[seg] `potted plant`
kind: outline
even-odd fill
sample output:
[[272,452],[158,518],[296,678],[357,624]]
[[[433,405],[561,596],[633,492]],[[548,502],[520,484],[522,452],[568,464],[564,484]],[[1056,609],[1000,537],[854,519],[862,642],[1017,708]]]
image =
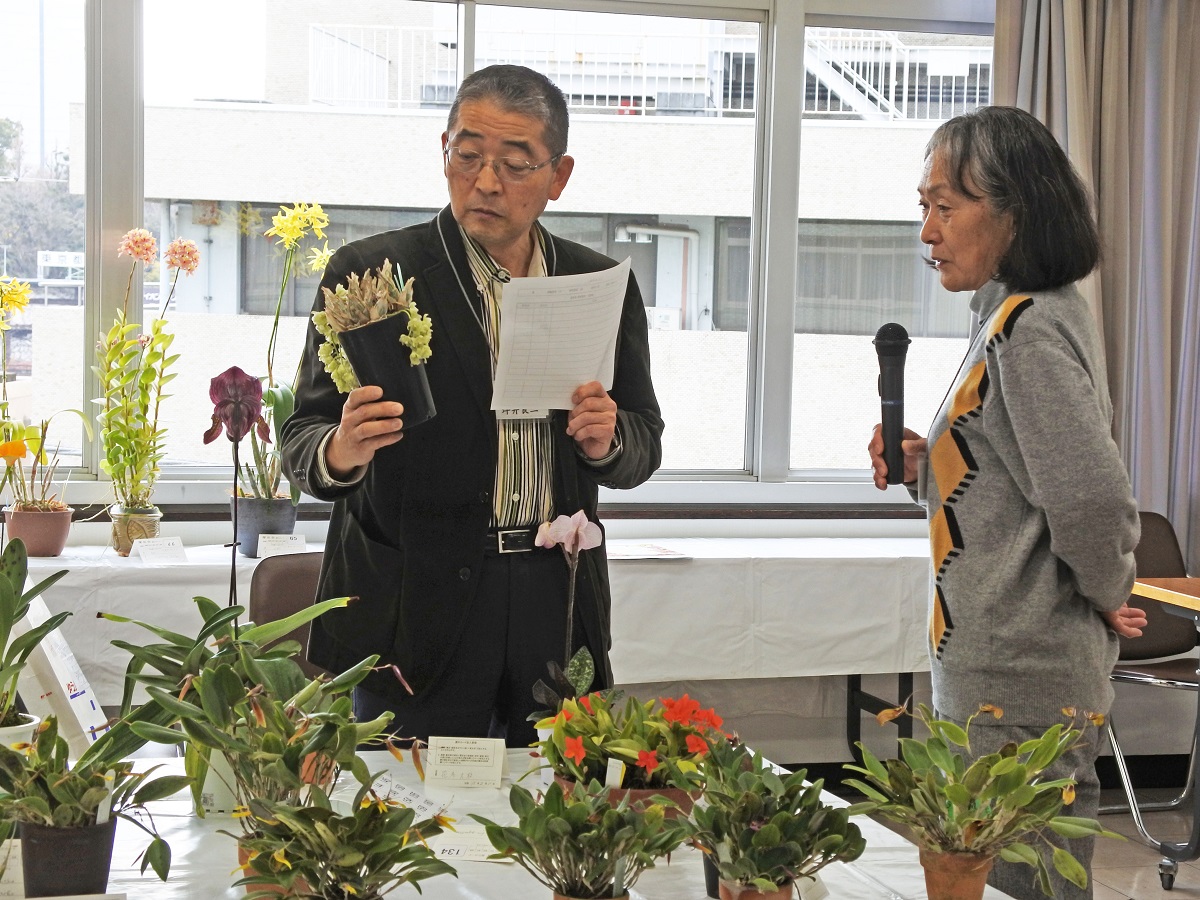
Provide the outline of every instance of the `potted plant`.
[[792,896],[796,882],[814,879],[820,870],[834,861],[850,862],[861,856],[866,844],[857,825],[849,821],[850,813],[846,807],[833,807],[822,802],[823,779],[808,784],[806,769],[790,773],[777,769],[743,745],[717,741],[699,766],[704,798],[691,812],[691,841],[714,867],[719,879],[719,896],[725,900],[764,898],[786,900]]
[[555,781],[538,803],[527,789],[517,783],[510,790],[510,804],[518,819],[516,826],[503,826],[474,813],[471,817],[485,826],[490,843],[499,851],[492,858],[512,858],[535,878],[553,892],[556,900],[596,900],[600,898],[628,898],[628,891],[644,871],[679,847],[690,833],[684,820],[668,818],[663,803],[631,804],[627,796],[614,803],[596,784],[590,792],[583,784],[575,784],[569,792]]
[[530,720],[537,721],[553,716],[560,708],[563,700],[584,695],[591,687],[595,674],[595,663],[587,647],[582,647],[576,652],[572,648],[577,569],[581,552],[600,546],[604,538],[599,525],[588,520],[585,512],[581,510],[569,517],[562,514],[552,522],[545,522],[540,525],[535,540],[537,546],[549,549],[557,545],[561,547],[569,570],[566,620],[567,624],[562,664],[552,659],[547,665],[550,684],[540,679],[533,686],[533,698],[546,707],[543,711],[531,713]]
[[14,746],[0,745],[0,815],[5,821],[19,823],[26,897],[104,894],[107,886],[116,820],[121,817],[143,829],[152,839],[141,857],[141,870],[151,867],[162,881],[167,879],[171,862],[170,848],[157,831],[145,804],[177,793],[190,782],[184,775],[153,776],[158,767],[135,773],[129,762],[69,764],[69,743],[58,734],[56,717],[51,716],[39,724],[32,742]]
[[[16,426],[16,438],[0,444],[0,455],[6,463],[5,481],[12,485],[13,498],[4,510],[5,521],[10,537],[20,537],[25,544],[28,555],[38,557],[55,557],[60,555],[65,546],[74,510],[59,498],[54,488],[54,478],[58,463],[58,446],[50,456],[45,451],[48,430],[54,415],[37,426]],[[89,439],[92,435],[91,423],[80,410],[65,410],[79,416]],[[26,474],[24,460],[30,452],[33,457]]]
[[30,602],[66,574],[66,570],[58,571],[27,589],[28,559],[24,543],[17,538],[8,542],[0,555],[0,744],[7,745],[31,740],[38,719],[20,711],[16,705],[18,679],[31,654],[41,641],[70,615],[69,610],[54,614],[22,635],[14,637],[14,627],[27,615]]
[[[261,376],[259,393],[264,410],[263,427],[249,432],[251,459],[240,463],[235,459],[235,483],[230,503],[238,549],[245,556],[256,557],[259,534],[290,534],[294,530],[300,493],[294,486],[286,494],[281,491],[280,429],[294,408],[294,393],[291,385],[277,379],[274,366],[282,307],[301,241],[310,233],[323,240],[329,221],[320,204],[299,203],[291,207],[281,207],[264,236],[277,238],[284,251],[283,273],[275,307],[266,355],[265,374]],[[324,249],[313,249],[310,255],[309,270],[314,273],[322,272],[331,253],[326,242]]]
[[[907,738],[900,741],[900,758],[881,762],[859,742],[864,765],[845,765],[865,778],[845,781],[869,799],[852,807],[852,812],[877,814],[904,827],[919,848],[930,900],[952,896],[944,892],[944,878],[956,883],[972,882],[971,896],[980,897],[995,856],[1034,867],[1043,893],[1053,896],[1044,852],[1049,849],[1053,866],[1061,876],[1082,889],[1088,884],[1086,870],[1069,852],[1048,842],[1048,831],[1070,838],[1094,835],[1120,838],[1091,819],[1061,815],[1063,807],[1074,800],[1073,779],[1045,779],[1043,772],[1079,741],[1083,729],[1073,727],[1076,710],[1063,710],[1072,722],[1052,725],[1042,736],[1019,745],[1012,743],[971,761],[970,725],[979,714],[1003,715],[1000,709],[986,704],[966,720],[966,728],[937,718],[923,703],[914,714],[930,732],[926,739]],[[907,711],[902,707],[880,713],[879,720],[888,721]],[[1102,724],[1103,716],[1088,717],[1094,725]]]
[[310,804],[299,807],[253,799],[250,810],[257,823],[257,835],[247,842],[250,852],[245,875],[237,884],[246,886],[249,900],[274,896],[275,888],[282,887],[289,896],[322,900],[376,900],[404,885],[413,885],[420,892],[419,882],[443,874],[458,875],[452,867],[433,854],[426,842],[450,822],[442,815],[415,822],[415,811],[377,794],[366,784],[358,792],[349,815],[335,812],[324,791],[314,787]]
[[698,771],[699,763],[709,751],[710,743],[723,738],[720,730],[723,720],[711,709],[704,709],[686,694],[679,699],[665,698],[645,702],[614,689],[564,700],[558,713],[538,723],[538,729],[548,729],[548,736],[536,745],[558,779],[586,784],[596,781],[610,789],[634,790],[634,800],[658,793],[671,798],[683,813],[690,811],[694,796],[675,786]]
[[[376,272],[351,273],[345,284],[339,284],[333,290],[323,286],[324,308],[312,314],[314,325],[325,340],[319,351],[320,360],[339,390],[344,393],[364,384],[382,386],[385,399],[401,402],[404,406],[403,422],[406,431],[432,418],[436,412],[423,363],[431,356],[432,323],[429,316],[420,314],[413,297],[413,277],[401,284],[401,273],[387,259]],[[397,364],[395,355],[398,344],[407,348],[409,365]]]
[[168,296],[148,333],[141,333],[139,323],[127,321],[130,292],[138,261],[148,267],[157,261],[157,241],[147,230],[138,228],[124,234],[117,253],[133,257],[123,305],[110,329],[97,345],[97,365],[92,367],[101,385],[102,396],[97,399],[102,452],[100,469],[112,479],[115,501],[109,511],[113,521],[112,544],[120,555],[128,556],[134,539],[157,536],[162,512],[151,503],[164,451],[165,428],[159,425],[160,406],[172,375],[167,371],[178,357],[168,354],[174,337],[166,331],[165,315],[174,292],[180,269],[191,275],[199,264],[199,254],[194,243],[181,237],[170,244],[164,257],[167,267],[176,270]]

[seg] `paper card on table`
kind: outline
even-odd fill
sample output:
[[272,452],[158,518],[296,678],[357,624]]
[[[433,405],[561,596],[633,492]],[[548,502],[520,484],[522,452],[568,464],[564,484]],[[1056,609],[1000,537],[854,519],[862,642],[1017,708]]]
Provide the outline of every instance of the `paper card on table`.
[[426,774],[425,785],[427,790],[438,789],[444,790],[457,787],[472,788],[500,788],[506,765],[507,757],[504,740],[500,739],[431,736],[426,754],[425,767]]
[[492,409],[571,409],[573,391],[586,382],[597,381],[610,390],[615,368],[615,351],[623,303],[629,276],[630,259],[626,258],[620,265],[598,272],[564,276],[517,278],[504,285],[499,355],[493,386]]
[[15,898],[21,900],[25,897],[21,856],[21,845],[19,839],[14,838],[0,843],[0,863],[7,862],[6,868],[0,877],[0,898]]
[[811,876],[802,876],[794,882],[799,895],[799,900],[826,900],[830,895],[826,886],[818,874]]
[[143,565],[150,566],[170,565],[177,563],[185,563],[188,561],[181,537],[158,537],[136,539],[132,544],[130,555],[140,557]]
[[258,541],[258,557],[263,558],[272,556],[306,552],[305,536],[301,534],[260,534]]
[[455,825],[456,832],[447,831],[430,839],[429,844],[437,857],[452,863],[468,861],[508,862],[514,861],[510,859],[489,860],[488,857],[497,852],[487,836],[482,825],[465,825],[460,822]]

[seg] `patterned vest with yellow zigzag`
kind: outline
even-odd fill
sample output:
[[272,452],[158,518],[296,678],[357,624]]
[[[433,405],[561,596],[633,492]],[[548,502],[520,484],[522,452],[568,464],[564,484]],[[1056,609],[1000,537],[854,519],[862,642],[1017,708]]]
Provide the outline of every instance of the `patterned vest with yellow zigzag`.
[[940,507],[929,521],[931,556],[935,567],[934,590],[929,635],[932,652],[940,659],[954,628],[950,605],[943,591],[943,578],[950,566],[966,549],[954,512],[955,503],[968,491],[978,472],[963,426],[970,420],[979,416],[988,390],[987,353],[1011,336],[1015,323],[1022,313],[1033,305],[1033,298],[1023,295],[1013,295],[1000,304],[986,326],[985,354],[964,376],[946,409],[948,427],[937,439],[929,453],[929,466],[940,497]]

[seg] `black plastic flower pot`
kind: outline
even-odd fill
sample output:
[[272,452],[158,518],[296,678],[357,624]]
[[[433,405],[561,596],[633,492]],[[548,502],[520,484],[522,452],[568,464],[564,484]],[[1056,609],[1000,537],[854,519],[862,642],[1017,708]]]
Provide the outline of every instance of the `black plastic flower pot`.
[[77,828],[59,828],[24,823],[20,826],[21,856],[26,898],[102,894],[106,893],[110,869],[116,823],[114,818],[105,823]]
[[436,411],[424,364],[412,365],[409,358],[409,349],[400,343],[400,337],[407,333],[407,315],[402,313],[339,334],[339,340],[360,384],[364,386],[377,385],[383,389],[383,399],[401,403],[404,407],[402,418],[405,432],[433,418]]

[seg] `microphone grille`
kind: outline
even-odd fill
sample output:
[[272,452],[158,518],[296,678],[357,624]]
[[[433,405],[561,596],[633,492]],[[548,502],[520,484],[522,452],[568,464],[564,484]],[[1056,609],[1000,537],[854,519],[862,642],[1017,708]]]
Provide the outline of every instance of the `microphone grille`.
[[911,341],[906,330],[902,325],[895,323],[886,323],[879,328],[873,341],[878,353],[882,355],[904,355]]

